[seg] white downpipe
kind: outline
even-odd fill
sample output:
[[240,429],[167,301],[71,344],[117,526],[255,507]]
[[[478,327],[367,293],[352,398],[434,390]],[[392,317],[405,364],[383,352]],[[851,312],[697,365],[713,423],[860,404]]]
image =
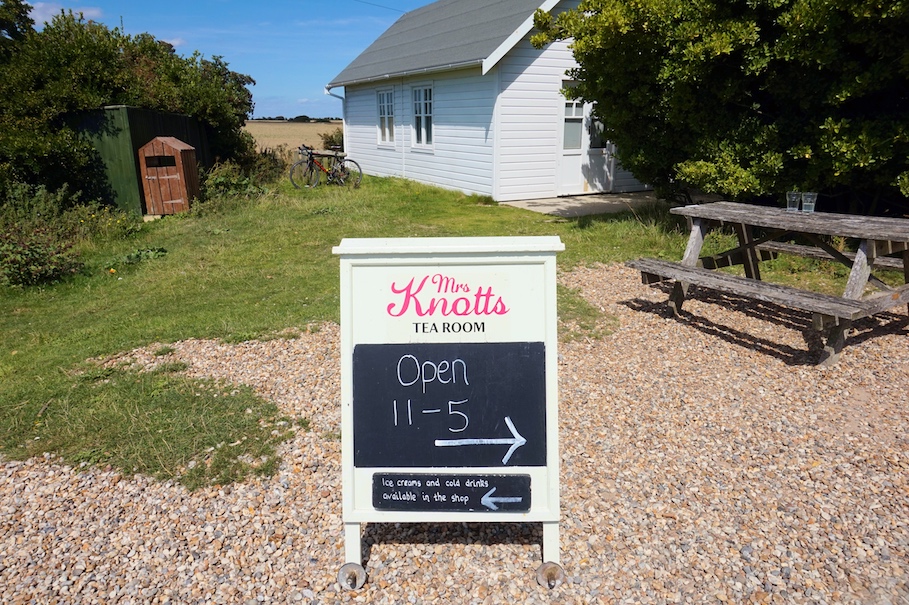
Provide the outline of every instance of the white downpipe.
[[338,95],[332,92],[330,86],[325,86],[324,93],[327,95],[341,100],[342,104],[342,115],[343,137],[346,152],[347,141],[349,141],[347,129],[346,112],[346,99],[344,96]]

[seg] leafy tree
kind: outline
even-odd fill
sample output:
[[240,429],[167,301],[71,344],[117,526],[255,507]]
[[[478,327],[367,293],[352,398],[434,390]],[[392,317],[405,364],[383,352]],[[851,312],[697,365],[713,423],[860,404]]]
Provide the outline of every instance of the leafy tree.
[[571,74],[579,83],[567,94],[596,103],[597,116],[618,148],[619,159],[641,179],[665,188],[687,185],[739,199],[780,198],[783,191],[794,189],[822,191],[832,207],[870,212],[905,211],[909,185],[909,3],[874,0],[583,0],[578,8],[555,16],[537,11],[535,45],[569,37],[579,67]]
[[15,182],[42,185],[54,192],[67,183],[91,196],[100,192],[102,186],[94,150],[66,125],[66,115],[102,106],[123,93],[125,83],[118,41],[106,28],[99,24],[81,22],[70,16],[59,16],[39,34],[31,30],[16,44],[8,62],[0,66],[0,171],[0,194]]
[[69,127],[68,120],[71,115],[109,105],[123,104],[193,115],[206,127],[213,154],[224,160],[254,161],[254,145],[250,136],[241,129],[254,104],[247,86],[254,83],[251,77],[231,71],[221,57],[203,58],[198,52],[186,58],[176,54],[172,46],[144,33],[134,37],[63,11],[37,33],[27,18],[29,7],[19,0],[4,0],[0,14],[0,183],[0,203],[13,183],[25,183],[55,191],[68,182],[70,189],[94,198],[105,186],[94,150]]
[[131,78],[123,103],[191,115],[197,118],[206,126],[213,153],[221,158],[248,161],[254,150],[254,141],[242,128],[253,109],[252,95],[247,86],[255,83],[251,77],[231,71],[221,56],[205,59],[198,51],[187,57],[178,56],[170,44],[157,40],[149,34],[141,34],[133,38],[128,38],[124,48],[127,70]]
[[0,5],[0,61],[4,60],[12,51],[13,46],[24,38],[29,32],[33,31],[34,22],[29,15],[30,6],[19,0],[1,0]]

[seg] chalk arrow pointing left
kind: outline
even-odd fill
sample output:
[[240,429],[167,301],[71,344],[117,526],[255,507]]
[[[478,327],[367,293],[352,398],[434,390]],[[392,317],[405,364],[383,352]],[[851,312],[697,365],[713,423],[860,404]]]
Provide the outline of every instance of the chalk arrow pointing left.
[[506,416],[504,419],[512,434],[512,438],[492,438],[486,439],[482,438],[474,439],[451,439],[447,440],[439,439],[435,440],[435,446],[440,447],[474,446],[477,445],[509,445],[511,446],[502,460],[502,464],[507,464],[509,459],[517,449],[527,443],[526,439],[521,436],[516,429],[510,417]]
[[497,490],[493,486],[481,499],[481,504],[492,510],[498,510],[497,503],[519,503],[522,501],[522,497],[493,497],[492,494]]

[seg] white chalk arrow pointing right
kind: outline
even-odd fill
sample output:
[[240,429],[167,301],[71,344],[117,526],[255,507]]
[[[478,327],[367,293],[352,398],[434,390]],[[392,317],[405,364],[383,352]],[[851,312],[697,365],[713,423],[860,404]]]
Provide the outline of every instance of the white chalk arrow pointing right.
[[511,446],[502,460],[502,464],[506,464],[515,451],[520,447],[527,443],[526,439],[521,436],[517,431],[510,417],[506,416],[504,419],[513,436],[512,438],[495,438],[489,439],[485,438],[473,439],[452,439],[446,440],[438,439],[433,443],[438,447],[442,447],[480,445],[509,445]]

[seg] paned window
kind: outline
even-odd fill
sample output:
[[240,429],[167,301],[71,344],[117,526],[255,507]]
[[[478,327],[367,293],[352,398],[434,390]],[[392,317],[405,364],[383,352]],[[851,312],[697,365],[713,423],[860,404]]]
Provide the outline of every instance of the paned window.
[[579,101],[566,100],[565,104],[564,123],[564,136],[563,141],[564,149],[581,149],[583,130],[584,112],[583,103]]
[[378,140],[380,144],[394,144],[394,94],[393,90],[385,90],[377,92],[378,110]]
[[433,123],[432,87],[420,87],[413,89],[413,93],[414,113],[413,111],[414,146],[425,147],[431,146],[433,141],[433,136],[432,129]]

